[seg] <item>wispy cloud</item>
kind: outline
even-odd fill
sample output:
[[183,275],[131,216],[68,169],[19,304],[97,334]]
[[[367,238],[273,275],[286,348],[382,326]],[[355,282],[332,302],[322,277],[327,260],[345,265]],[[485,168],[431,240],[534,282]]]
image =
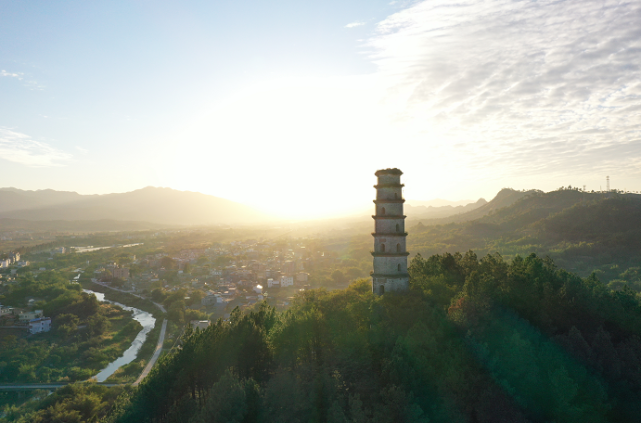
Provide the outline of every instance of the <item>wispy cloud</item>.
[[30,136],[12,130],[8,128],[0,127],[0,159],[2,159],[31,167],[47,167],[62,166],[72,158],[71,155],[56,149],[45,143],[33,140]]
[[558,1],[464,0],[453,3],[447,0],[433,0],[417,3],[378,24],[378,35],[369,42],[376,49],[372,57],[389,86],[386,101],[397,105],[394,117],[398,122],[411,123],[430,147],[430,140],[444,140],[471,167],[490,168],[505,175],[528,173],[571,172],[587,173],[614,167],[641,174],[641,17],[641,2],[602,0]]
[[346,25],[345,24],[345,28],[353,28],[365,25],[365,23],[363,22],[357,21],[355,22],[350,23]]
[[0,76],[3,77],[11,77],[19,79],[17,80],[22,80],[23,78],[23,74],[21,73],[15,73],[9,72],[5,70],[0,70]]

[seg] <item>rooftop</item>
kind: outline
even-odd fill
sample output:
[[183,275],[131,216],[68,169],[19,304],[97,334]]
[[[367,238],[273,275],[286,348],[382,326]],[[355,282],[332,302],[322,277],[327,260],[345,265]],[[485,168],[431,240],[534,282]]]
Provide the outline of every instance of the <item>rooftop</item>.
[[389,168],[385,169],[382,169],[375,172],[375,176],[388,175],[400,175],[404,174],[397,168]]

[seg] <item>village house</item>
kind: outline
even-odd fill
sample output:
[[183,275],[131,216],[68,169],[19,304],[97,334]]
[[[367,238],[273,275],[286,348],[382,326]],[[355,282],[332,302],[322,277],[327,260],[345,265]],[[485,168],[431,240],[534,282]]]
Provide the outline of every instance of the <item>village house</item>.
[[294,280],[293,276],[289,276],[283,275],[280,279],[280,284],[282,288],[289,286],[293,286],[294,284]]
[[51,317],[43,317],[35,319],[29,321],[29,333],[34,334],[44,332],[49,332],[51,327]]
[[36,310],[34,311],[27,311],[21,312],[18,316],[20,323],[26,323],[31,321],[35,319],[42,318],[43,316],[43,310]]
[[13,316],[14,314],[14,309],[13,307],[0,305],[0,317],[9,316]]

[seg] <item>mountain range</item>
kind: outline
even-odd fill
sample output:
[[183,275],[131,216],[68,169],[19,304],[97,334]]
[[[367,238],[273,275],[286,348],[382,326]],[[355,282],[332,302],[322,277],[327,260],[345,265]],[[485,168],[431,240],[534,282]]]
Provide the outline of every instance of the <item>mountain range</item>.
[[95,221],[106,220],[126,222],[145,222],[157,225],[200,225],[223,224],[255,224],[274,218],[248,206],[228,200],[196,192],[180,191],[168,188],[147,187],[136,191],[101,195],[83,195],[73,192],[46,190],[30,191],[13,188],[0,188],[0,219],[12,219],[4,222],[29,221]]
[[406,203],[405,206],[405,212],[410,219],[435,219],[444,218],[469,212],[479,208],[489,203],[484,199],[482,198],[475,202],[468,202],[464,204],[454,206],[452,205],[429,206],[423,205],[412,205],[416,202]]

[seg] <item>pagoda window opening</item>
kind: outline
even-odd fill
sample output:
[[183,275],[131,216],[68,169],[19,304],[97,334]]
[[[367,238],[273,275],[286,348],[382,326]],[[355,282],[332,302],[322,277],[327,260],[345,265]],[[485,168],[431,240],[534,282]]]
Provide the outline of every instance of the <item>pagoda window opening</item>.
[[401,248],[400,244],[397,244],[396,248],[397,250],[397,252],[401,252]]
[[381,252],[383,252],[384,254],[385,250],[385,244],[381,244],[380,246]]

